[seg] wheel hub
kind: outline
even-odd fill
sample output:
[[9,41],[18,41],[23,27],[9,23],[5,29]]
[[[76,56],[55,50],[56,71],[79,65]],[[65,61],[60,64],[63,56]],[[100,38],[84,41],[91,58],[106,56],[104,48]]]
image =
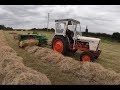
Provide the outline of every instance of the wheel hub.
[[90,56],[86,55],[85,54],[82,58],[83,62],[90,62]]
[[53,49],[56,51],[61,53],[63,50],[63,44],[61,40],[55,40],[54,44],[53,45]]

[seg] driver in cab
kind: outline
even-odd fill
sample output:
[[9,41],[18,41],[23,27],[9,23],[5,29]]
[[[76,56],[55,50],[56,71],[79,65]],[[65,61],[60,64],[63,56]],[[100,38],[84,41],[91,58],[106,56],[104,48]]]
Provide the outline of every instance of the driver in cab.
[[71,43],[74,43],[73,37],[74,35],[73,31],[71,31],[71,30],[67,28],[66,33],[66,34],[68,37]]

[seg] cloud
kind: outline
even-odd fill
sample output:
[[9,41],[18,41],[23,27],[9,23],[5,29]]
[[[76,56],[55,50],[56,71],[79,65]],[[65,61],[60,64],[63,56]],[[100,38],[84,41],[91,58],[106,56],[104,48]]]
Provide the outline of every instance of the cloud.
[[0,24],[2,24],[15,28],[23,28],[28,29],[36,27],[37,28],[42,28],[47,26],[47,14],[50,13],[50,22],[49,27],[51,28],[55,26],[55,19],[70,18],[71,18],[75,19],[81,22],[82,27],[82,31],[84,31],[86,26],[87,25],[90,32],[102,32],[111,34],[114,32],[120,32],[120,11],[120,5],[1,5],[0,8],[0,20],[1,20]]

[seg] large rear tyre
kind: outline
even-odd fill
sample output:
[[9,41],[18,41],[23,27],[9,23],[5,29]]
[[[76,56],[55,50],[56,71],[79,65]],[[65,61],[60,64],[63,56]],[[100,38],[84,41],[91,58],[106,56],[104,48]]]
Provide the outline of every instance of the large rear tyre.
[[68,54],[69,50],[69,46],[68,39],[65,37],[61,36],[57,35],[59,36],[55,36],[52,41],[52,48],[53,50],[63,54],[64,55]]
[[83,52],[82,52],[80,56],[80,61],[87,62],[93,62],[94,60],[94,56],[91,52],[87,51]]

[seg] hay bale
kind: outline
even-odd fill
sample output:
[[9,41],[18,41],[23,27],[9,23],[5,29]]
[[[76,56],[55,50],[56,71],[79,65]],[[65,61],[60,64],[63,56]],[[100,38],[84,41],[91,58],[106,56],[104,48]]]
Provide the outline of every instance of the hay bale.
[[29,39],[21,41],[22,43],[21,44],[23,45],[19,45],[25,47],[27,46],[31,46],[38,45],[39,44],[39,40],[33,39]]

